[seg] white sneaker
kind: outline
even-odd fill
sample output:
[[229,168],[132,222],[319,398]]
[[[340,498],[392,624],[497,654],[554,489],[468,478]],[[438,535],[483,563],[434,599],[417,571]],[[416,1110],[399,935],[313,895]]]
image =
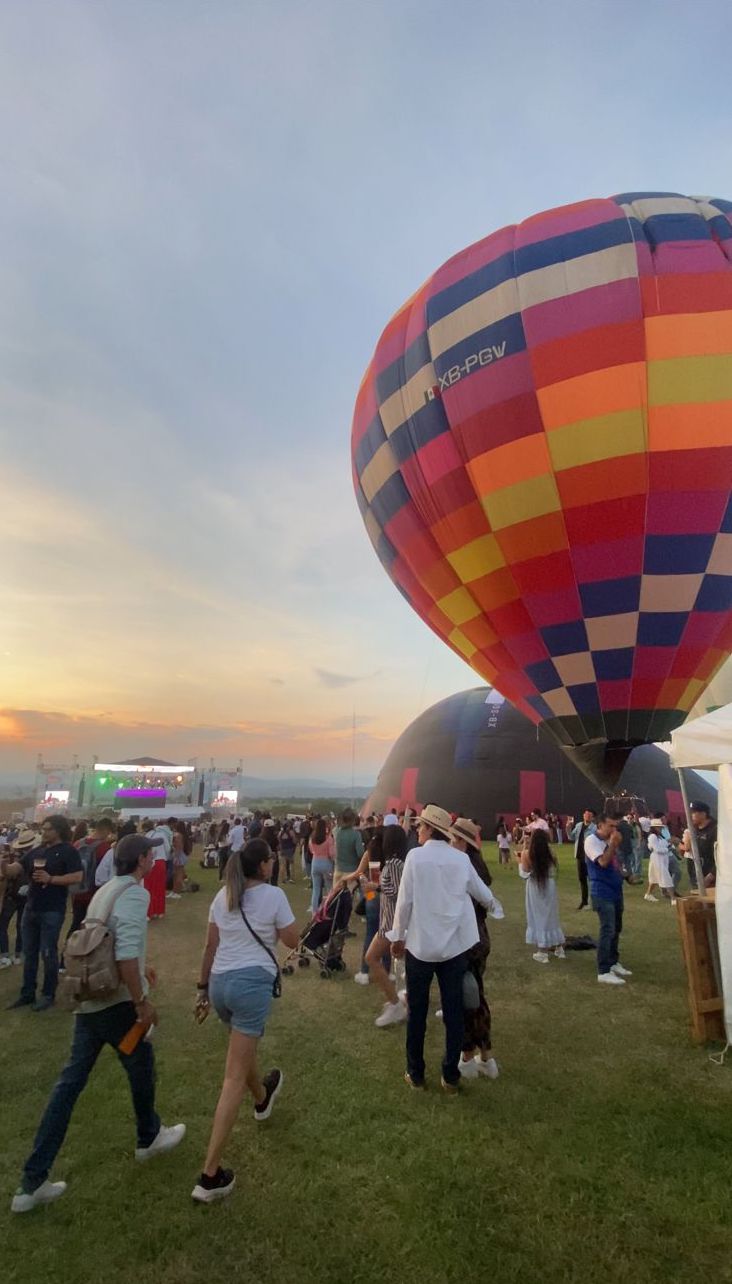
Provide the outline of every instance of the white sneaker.
[[598,974],[597,981],[601,983],[609,985],[624,985],[625,981],[613,971],[602,974]]
[[360,971],[355,974],[353,978],[354,982],[360,985],[365,986],[369,984],[369,974],[362,971]]
[[476,1059],[479,1076],[483,1076],[493,1080],[497,1079],[499,1075],[499,1068],[495,1058],[491,1057],[484,1061],[481,1059]]
[[555,958],[560,959],[566,959],[565,951],[563,946],[557,946],[554,951]]
[[23,963],[23,957],[14,956],[12,960],[12,966],[21,966]]
[[5,955],[6,956],[0,957],[0,969],[4,969],[12,966],[12,962],[9,956]]
[[532,959],[538,963],[543,964],[549,964],[549,957],[547,952],[541,951],[537,951],[532,955]]
[[658,898],[651,894],[648,893],[644,895],[644,900],[648,902],[652,902],[656,903]]
[[475,1058],[466,1061],[461,1054],[459,1065],[459,1071],[462,1078],[469,1079],[477,1079],[479,1074],[477,1062]]
[[45,1181],[36,1191],[31,1194],[26,1193],[20,1188],[11,1201],[11,1212],[16,1213],[22,1213],[30,1211],[40,1206],[53,1202],[62,1196],[67,1188],[67,1182],[53,1182]]
[[592,911],[592,906],[589,904],[585,904],[587,905],[582,906],[582,911],[588,911],[588,912]]
[[375,1025],[381,1028],[407,1020],[407,1010],[404,1004],[398,1001],[397,1003],[386,1003],[380,1016],[376,1018]]
[[181,894],[176,893],[172,891],[166,894],[166,900],[176,900],[181,899]]
[[626,968],[618,962],[610,968],[611,972],[620,977],[627,977],[632,976],[632,971]]
[[139,1162],[143,1162],[152,1157],[168,1152],[177,1146],[184,1139],[186,1132],[186,1124],[181,1124],[166,1127],[162,1124],[155,1140],[146,1148],[137,1147],[135,1151],[135,1157]]

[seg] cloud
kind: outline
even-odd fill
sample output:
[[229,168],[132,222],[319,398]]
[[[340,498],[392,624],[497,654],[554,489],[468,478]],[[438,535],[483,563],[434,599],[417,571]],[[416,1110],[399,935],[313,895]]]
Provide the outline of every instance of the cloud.
[[[116,761],[139,756],[149,756],[182,762],[197,758],[200,766],[213,757],[221,767],[244,760],[247,773],[274,775],[315,768],[337,779],[344,778],[344,751],[347,746],[349,763],[353,731],[352,718],[338,717],[307,720],[244,719],[220,725],[121,720],[106,716],[73,716],[53,711],[0,708],[0,775],[23,773],[28,779],[38,755],[49,765],[69,765],[75,756],[87,767],[93,760]],[[356,742],[358,771],[363,776],[375,778],[398,729],[363,728],[374,719],[358,716]]]
[[361,679],[357,676],[346,675],[333,672],[315,667],[314,672],[321,684],[329,688],[334,689],[345,687],[358,683]]

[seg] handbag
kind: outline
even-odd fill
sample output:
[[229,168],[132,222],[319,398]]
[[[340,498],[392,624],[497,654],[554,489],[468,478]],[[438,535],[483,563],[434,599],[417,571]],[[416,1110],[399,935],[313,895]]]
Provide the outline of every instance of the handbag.
[[357,886],[353,893],[352,904],[353,911],[357,916],[365,917],[366,911],[366,898],[360,886]]
[[252,927],[247,918],[241,905],[240,906],[240,912],[246,927],[257,942],[266,952],[275,965],[276,969],[276,975],[274,979],[272,992],[273,998],[281,998],[282,990],[281,973],[277,957]]

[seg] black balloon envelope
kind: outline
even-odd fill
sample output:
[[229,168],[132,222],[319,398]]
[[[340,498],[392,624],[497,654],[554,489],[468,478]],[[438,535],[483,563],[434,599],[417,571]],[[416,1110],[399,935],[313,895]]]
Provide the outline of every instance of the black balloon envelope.
[[[566,756],[553,738],[533,724],[493,689],[483,686],[456,694],[427,709],[397,738],[363,811],[368,812],[434,803],[479,822],[485,834],[492,834],[501,815],[509,821],[534,809],[578,817],[587,805],[599,811],[608,800]],[[632,751],[612,795],[613,810],[635,800],[652,811],[665,811],[675,818],[683,813],[678,777],[664,751],[656,745],[644,745]],[[716,788],[693,772],[688,783],[695,796],[716,808]]]

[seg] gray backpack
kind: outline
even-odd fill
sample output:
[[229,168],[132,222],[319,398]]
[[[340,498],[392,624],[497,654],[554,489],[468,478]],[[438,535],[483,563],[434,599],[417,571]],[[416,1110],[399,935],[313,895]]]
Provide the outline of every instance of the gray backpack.
[[65,975],[60,977],[58,998],[63,1006],[72,1008],[84,1001],[105,1000],[114,997],[120,986],[120,978],[115,956],[115,940],[113,931],[108,927],[108,920],[118,899],[131,885],[126,883],[117,889],[103,918],[87,917],[80,928],[70,935],[64,947]]

